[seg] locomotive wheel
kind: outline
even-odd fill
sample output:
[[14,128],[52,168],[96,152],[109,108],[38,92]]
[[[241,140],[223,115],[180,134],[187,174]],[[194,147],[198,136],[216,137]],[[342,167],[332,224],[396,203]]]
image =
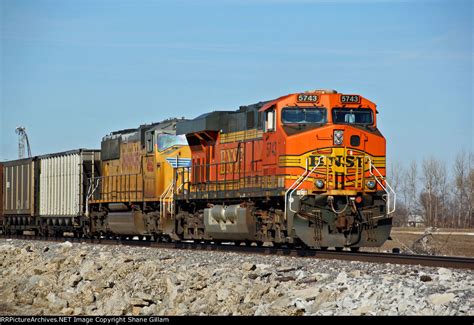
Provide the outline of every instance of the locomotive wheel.
[[358,252],[360,249],[360,247],[350,247],[351,252]]
[[343,251],[343,247],[335,247],[335,249],[338,253],[339,252]]

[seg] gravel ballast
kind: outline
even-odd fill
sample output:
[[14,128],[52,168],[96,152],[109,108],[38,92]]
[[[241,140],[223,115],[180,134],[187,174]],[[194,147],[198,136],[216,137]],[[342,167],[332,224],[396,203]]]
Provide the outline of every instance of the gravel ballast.
[[304,258],[216,252],[82,244],[68,242],[60,243],[1,239],[0,244],[1,275],[0,280],[0,314],[5,315],[474,315],[473,271],[466,270],[387,264],[380,264]]

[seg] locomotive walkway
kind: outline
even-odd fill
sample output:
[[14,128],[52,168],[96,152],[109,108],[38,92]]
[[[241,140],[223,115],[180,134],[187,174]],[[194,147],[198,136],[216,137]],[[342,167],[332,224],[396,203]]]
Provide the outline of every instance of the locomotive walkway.
[[415,255],[392,253],[360,252],[340,251],[286,248],[246,246],[239,246],[223,243],[219,244],[199,243],[189,241],[175,242],[160,242],[141,240],[105,239],[106,238],[96,239],[65,237],[60,237],[56,238],[48,237],[21,235],[7,235],[1,234],[0,238],[7,239],[30,240],[37,240],[57,242],[70,241],[69,242],[109,245],[119,245],[158,248],[197,250],[241,253],[250,254],[260,254],[286,256],[353,261],[376,263],[405,264],[435,267],[474,269],[474,258],[450,256]]

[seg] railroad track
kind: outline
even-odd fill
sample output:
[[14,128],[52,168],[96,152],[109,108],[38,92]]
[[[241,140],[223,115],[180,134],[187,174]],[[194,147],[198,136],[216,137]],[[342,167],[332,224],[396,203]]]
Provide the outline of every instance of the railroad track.
[[474,258],[449,256],[414,255],[390,253],[362,252],[336,251],[328,251],[308,249],[282,248],[268,247],[240,246],[224,244],[214,244],[190,242],[160,242],[140,240],[98,239],[63,237],[59,238],[21,235],[5,235],[1,234],[0,238],[4,239],[37,240],[55,242],[62,242],[67,241],[79,243],[85,242],[92,244],[133,246],[138,247],[162,248],[171,249],[182,249],[206,251],[233,252],[237,253],[256,254],[287,256],[354,261],[377,263],[403,264],[436,267],[474,269]]

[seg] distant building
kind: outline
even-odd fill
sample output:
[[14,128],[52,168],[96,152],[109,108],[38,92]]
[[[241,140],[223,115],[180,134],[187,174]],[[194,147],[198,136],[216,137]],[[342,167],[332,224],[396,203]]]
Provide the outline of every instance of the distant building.
[[407,226],[414,227],[423,227],[426,225],[422,216],[417,214],[409,214],[407,220]]

